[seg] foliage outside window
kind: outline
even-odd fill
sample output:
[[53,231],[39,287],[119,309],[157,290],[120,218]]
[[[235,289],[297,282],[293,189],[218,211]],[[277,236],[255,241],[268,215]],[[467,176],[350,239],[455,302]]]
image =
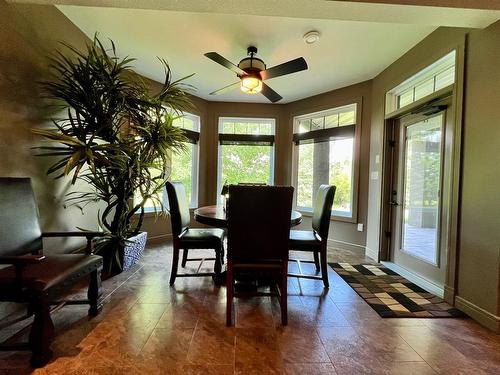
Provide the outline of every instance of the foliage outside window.
[[296,190],[296,205],[298,209],[308,212],[312,212],[316,192],[321,184],[331,184],[337,187],[333,206],[332,215],[347,218],[353,218],[354,185],[355,157],[355,133],[357,113],[357,105],[353,104],[316,113],[299,116],[294,119],[295,164],[294,169],[294,183]]
[[[198,116],[188,113],[184,114],[173,119],[173,126],[184,129],[188,142],[185,143],[186,147],[183,151],[172,154],[166,167],[166,174],[170,181],[182,182],[186,190],[187,199],[191,208],[197,207],[198,203],[198,144],[200,120]],[[145,212],[153,212],[157,211],[159,207],[153,200],[149,199],[145,205]],[[168,200],[164,189],[156,195],[156,201],[162,202],[164,207],[168,207]],[[140,194],[136,194],[135,201],[141,200]]]
[[274,180],[273,172],[274,168],[274,135],[275,123],[274,119],[248,118],[233,118],[221,117],[219,120],[219,157],[218,180],[218,191],[220,192],[223,184],[227,181],[228,184],[249,183],[258,183],[273,184]]

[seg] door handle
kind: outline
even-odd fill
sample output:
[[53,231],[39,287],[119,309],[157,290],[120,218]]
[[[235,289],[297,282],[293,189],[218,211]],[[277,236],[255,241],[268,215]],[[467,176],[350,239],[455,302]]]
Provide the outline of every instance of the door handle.
[[390,200],[389,205],[394,206],[399,206],[399,203],[395,201],[391,201]]

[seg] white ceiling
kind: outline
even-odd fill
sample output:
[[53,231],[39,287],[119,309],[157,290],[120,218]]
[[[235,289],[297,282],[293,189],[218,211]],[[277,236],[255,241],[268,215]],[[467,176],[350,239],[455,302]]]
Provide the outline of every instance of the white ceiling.
[[[203,56],[205,52],[216,51],[236,64],[246,55],[246,49],[250,44],[259,48],[258,56],[270,67],[300,56],[305,58],[309,66],[308,70],[287,76],[271,79],[265,82],[285,98],[279,103],[289,102],[373,78],[379,73],[435,29],[436,25],[365,22],[347,20],[294,18],[290,17],[186,12],[159,10],[93,7],[58,5],[59,9],[91,39],[96,31],[102,40],[109,37],[116,43],[118,55],[136,57],[135,67],[138,72],[157,81],[163,81],[163,72],[156,56],[165,58],[169,63],[176,78],[195,73],[188,81],[197,88],[196,95],[209,100],[248,102],[269,102],[261,94],[249,95],[237,90],[219,96],[209,96],[210,92],[237,81],[235,74]],[[306,45],[302,39],[303,33],[314,29],[321,32],[321,40],[313,45]]]

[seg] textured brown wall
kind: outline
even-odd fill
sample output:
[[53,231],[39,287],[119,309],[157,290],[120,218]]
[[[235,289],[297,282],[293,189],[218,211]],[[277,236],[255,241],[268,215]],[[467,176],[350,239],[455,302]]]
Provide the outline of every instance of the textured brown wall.
[[468,36],[464,108],[464,130],[460,246],[458,288],[458,295],[493,314],[500,316],[500,293],[499,289],[500,257],[500,170],[500,50],[500,21],[484,30],[473,31]]
[[[31,128],[46,126],[48,114],[46,105],[41,98],[37,81],[44,79],[47,75],[47,61],[46,56],[58,46],[58,40],[63,37],[65,41],[81,47],[88,38],[54,7],[30,5],[8,5],[2,0],[0,4],[0,153],[0,176],[31,176],[39,205],[43,230],[75,230],[76,226],[92,229],[96,229],[95,210],[89,209],[83,214],[76,208],[64,209],[61,197],[69,189],[67,180],[56,181],[45,175],[49,160],[35,157],[32,147],[40,142],[31,135]],[[62,242],[52,241],[45,244],[47,250],[61,251]],[[79,245],[79,241],[71,241],[67,244],[70,248]]]

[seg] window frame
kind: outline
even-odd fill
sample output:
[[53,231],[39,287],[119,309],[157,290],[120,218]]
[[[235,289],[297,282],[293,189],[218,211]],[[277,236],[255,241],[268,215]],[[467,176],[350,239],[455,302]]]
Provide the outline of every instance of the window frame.
[[[192,153],[192,157],[193,161],[191,166],[192,184],[191,199],[189,203],[189,208],[193,209],[198,207],[199,199],[199,157],[201,120],[201,116],[188,112],[184,112],[182,116],[194,121],[192,122],[196,125],[194,130],[190,130],[182,128],[188,133],[198,133],[194,142],[188,142],[188,144],[194,145]],[[166,207],[168,207],[168,200],[165,195],[164,206],[166,202],[167,203]],[[188,138],[193,139],[189,135]],[[170,177],[166,180],[170,181]]]
[[[194,145],[192,152],[192,156],[193,162],[191,166],[191,170],[193,185],[191,195],[191,200],[189,203],[189,208],[193,209],[198,207],[199,197],[199,154],[200,142],[201,116],[192,113],[184,112],[182,116],[190,119],[195,123],[196,130],[192,130],[181,128],[188,133],[192,133],[191,136],[188,134],[188,138],[195,142],[187,142],[188,145]],[[146,216],[154,215],[160,212],[160,207],[155,208],[153,207],[145,207],[144,212]],[[162,196],[163,211],[168,210],[168,197],[164,188]],[[166,180],[171,182],[170,176],[168,176]]]
[[267,121],[271,122],[272,126],[272,135],[262,135],[262,138],[266,138],[273,137],[270,156],[270,169],[269,184],[272,185],[275,183],[275,166],[276,154],[275,156],[276,148],[276,119],[271,117],[229,116],[218,116],[217,137],[217,191],[216,189],[217,196],[216,203],[221,203],[222,199],[220,193],[222,190],[222,146],[219,136],[223,134],[225,139],[230,139],[232,134],[237,141],[241,136],[241,134],[222,133],[223,126],[224,122],[232,122],[261,123]]
[[[419,70],[390,90],[385,93],[385,113],[386,117],[391,116],[407,108],[417,102],[423,101],[428,101],[430,97],[440,92],[449,90],[457,82],[458,52],[456,49],[452,49],[428,65]],[[453,68],[453,82],[441,87],[436,87],[437,76]],[[417,98],[416,93],[417,87],[433,79],[433,90],[429,93]],[[411,101],[403,105],[400,104],[400,99],[405,93],[412,91],[412,97]]]
[[[295,133],[295,130],[299,120],[306,118],[312,118],[321,115],[326,115],[339,109],[351,105],[356,105],[356,112],[354,128],[353,144],[352,173],[352,179],[351,183],[352,199],[351,216],[341,215],[336,215],[333,209],[330,220],[351,223],[357,223],[358,217],[359,195],[360,152],[361,144],[362,112],[363,114],[363,97],[353,99],[341,101],[335,103],[331,103],[331,105],[311,108],[307,111],[296,112],[292,114],[292,137]],[[307,217],[311,217],[314,210],[303,207],[297,206],[298,167],[299,157],[299,145],[292,141],[292,184],[294,187],[294,209],[300,212]]]

